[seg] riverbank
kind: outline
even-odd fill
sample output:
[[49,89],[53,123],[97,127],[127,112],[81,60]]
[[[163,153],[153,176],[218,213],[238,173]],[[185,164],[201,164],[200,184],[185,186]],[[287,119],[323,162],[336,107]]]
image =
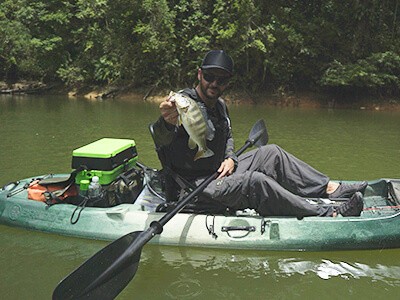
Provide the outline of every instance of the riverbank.
[[[229,89],[225,93],[224,98],[228,104],[239,105],[267,105],[285,107],[314,108],[356,109],[382,111],[400,111],[400,98],[378,97],[362,97],[348,96],[336,97],[330,94],[306,91],[298,92],[256,93],[245,92]],[[170,91],[166,89],[159,89],[152,87],[136,87],[131,85],[123,86],[87,86],[79,88],[69,88],[58,83],[48,84],[40,82],[32,82],[25,81],[12,84],[7,84],[4,82],[0,82],[0,94],[48,94],[67,95],[72,98],[83,97],[90,100],[104,100],[112,98],[117,98],[126,101],[141,101],[159,103],[164,100]]]
[[[228,89],[223,97],[228,104],[235,105],[267,105],[285,107],[312,108],[345,109],[355,109],[381,111],[400,111],[400,98],[396,99],[392,98],[365,97],[361,98],[349,97],[335,97],[329,94],[305,91],[301,92],[261,93],[250,93]],[[141,101],[159,103],[163,101],[170,92],[166,89],[138,88],[120,88],[97,88],[89,90],[73,91],[68,92],[69,97],[78,97],[82,96],[88,99],[99,99],[116,98],[128,101]]]

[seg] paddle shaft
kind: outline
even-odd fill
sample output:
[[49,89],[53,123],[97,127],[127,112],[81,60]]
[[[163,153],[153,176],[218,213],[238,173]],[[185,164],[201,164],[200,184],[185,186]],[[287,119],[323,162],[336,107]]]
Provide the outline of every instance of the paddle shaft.
[[[169,221],[178,213],[200,193],[204,190],[206,186],[212,182],[218,175],[220,173],[216,172],[210,176],[206,179],[190,193],[190,194],[177,204],[175,208],[171,211],[167,213],[158,221],[153,221],[147,230],[140,233],[135,242],[130,245],[128,249],[128,253],[133,253],[141,249],[143,245],[152,239],[156,234],[160,234],[163,230],[163,226]],[[237,156],[241,155],[248,147],[254,144],[254,141],[248,140],[236,153]]]
[[[128,253],[132,254],[136,251],[139,251],[143,246],[145,244],[153,238],[156,234],[160,234],[163,230],[163,226],[185,207],[195,197],[205,189],[207,185],[211,183],[218,175],[220,173],[216,172],[210,176],[206,179],[190,193],[190,194],[177,204],[175,208],[171,211],[167,213],[158,221],[153,221],[147,230],[140,233],[135,242],[130,245],[127,251]],[[252,139],[247,140],[245,144],[237,151],[236,150],[236,155],[239,156],[249,147],[255,144],[263,132],[261,132]]]

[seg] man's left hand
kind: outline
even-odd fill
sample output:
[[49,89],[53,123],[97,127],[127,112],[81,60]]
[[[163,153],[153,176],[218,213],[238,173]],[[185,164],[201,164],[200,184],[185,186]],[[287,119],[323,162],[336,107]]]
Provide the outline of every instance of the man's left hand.
[[220,173],[217,179],[227,176],[231,175],[234,171],[235,166],[234,161],[230,158],[226,158],[221,164],[218,170],[219,174]]

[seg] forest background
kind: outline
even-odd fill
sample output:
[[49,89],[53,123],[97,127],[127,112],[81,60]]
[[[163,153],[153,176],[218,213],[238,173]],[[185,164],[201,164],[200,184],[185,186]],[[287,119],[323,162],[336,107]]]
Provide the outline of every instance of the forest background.
[[78,89],[89,85],[169,88],[170,89],[193,85],[197,68],[206,52],[211,49],[225,49],[235,60],[235,75],[231,84],[231,89],[245,91],[249,94],[264,93],[285,93],[301,91],[325,92],[335,97],[355,101],[361,97],[382,97],[400,103],[400,37],[399,0],[321,0],[317,1],[257,0],[32,0],[0,0],[0,79],[8,84],[24,80],[34,80],[46,83],[59,82],[68,87]]

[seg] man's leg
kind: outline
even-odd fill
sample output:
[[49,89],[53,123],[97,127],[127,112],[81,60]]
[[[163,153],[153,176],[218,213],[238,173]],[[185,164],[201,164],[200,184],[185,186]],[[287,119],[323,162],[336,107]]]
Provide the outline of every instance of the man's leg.
[[283,187],[276,181],[272,178],[260,172],[252,172],[248,182],[249,192],[249,200],[250,206],[254,207],[260,215],[267,216],[293,216],[297,217],[314,216],[332,216],[333,212],[333,207],[324,207],[319,205],[311,204],[307,201],[307,199],[292,193]]
[[276,181],[278,184],[294,194],[305,197],[322,197],[326,196],[326,189],[329,182],[329,178],[309,165],[297,158],[280,147],[272,144],[247,152],[239,157],[239,163],[236,172],[241,173],[247,171],[255,171],[263,173]]
[[234,173],[233,175],[216,180],[210,183],[204,191],[206,195],[235,210],[250,208],[255,209],[260,215],[267,216],[293,216],[297,217],[312,216],[331,216],[333,212],[332,207],[326,207],[310,204],[306,199],[296,195],[287,190],[278,183],[272,178],[260,172],[247,171],[243,173]]

